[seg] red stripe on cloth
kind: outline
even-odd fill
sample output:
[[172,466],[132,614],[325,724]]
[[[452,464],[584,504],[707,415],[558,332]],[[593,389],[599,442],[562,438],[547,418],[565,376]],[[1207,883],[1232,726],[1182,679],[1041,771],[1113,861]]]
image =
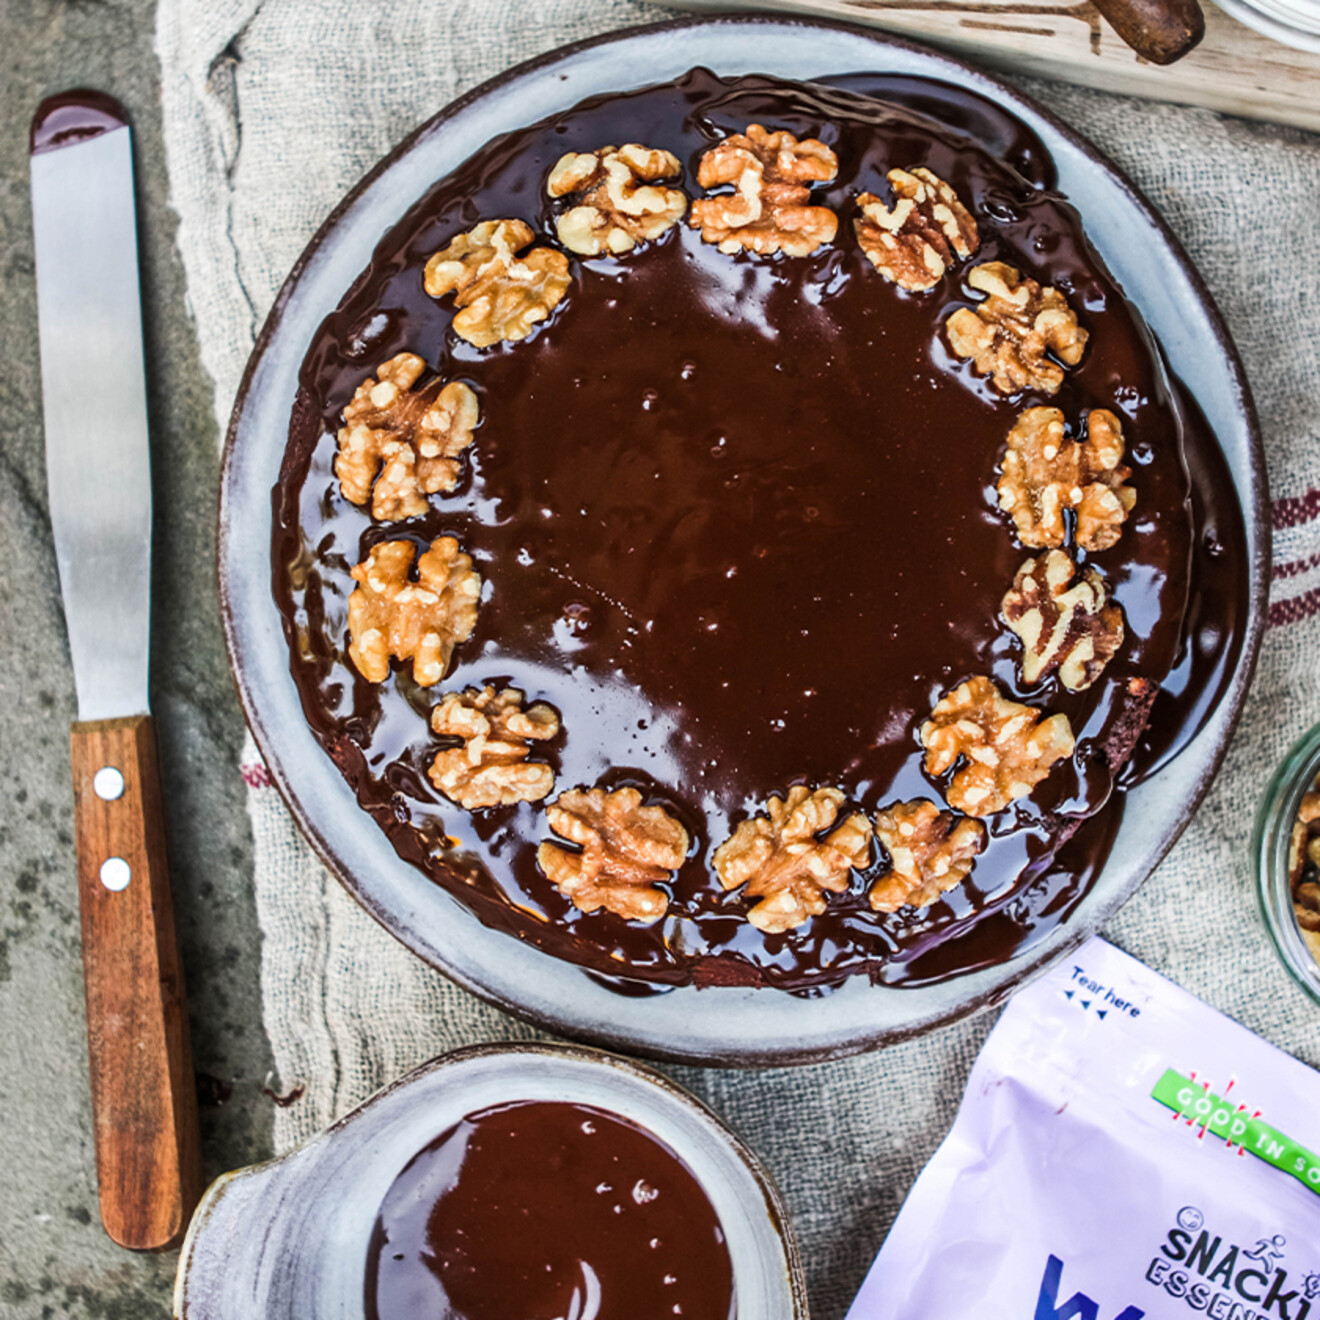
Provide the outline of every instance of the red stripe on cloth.
[[1267,618],[1267,627],[1275,627],[1299,622],[1312,617],[1320,612],[1320,586],[1296,597],[1271,603]]
[[1291,578],[1298,576],[1320,565],[1320,551],[1309,558],[1273,565],[1272,575],[1275,580]]
[[264,765],[258,764],[248,764],[240,767],[240,773],[245,783],[251,788],[268,788],[273,786],[273,782],[268,771]]
[[1320,488],[1312,488],[1300,496],[1279,498],[1272,503],[1272,519],[1274,527],[1278,529],[1293,527],[1320,517]]

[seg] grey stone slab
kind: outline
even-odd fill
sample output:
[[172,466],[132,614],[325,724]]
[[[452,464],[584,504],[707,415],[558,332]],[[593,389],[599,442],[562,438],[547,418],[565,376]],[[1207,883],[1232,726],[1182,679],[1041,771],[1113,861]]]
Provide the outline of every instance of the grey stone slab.
[[[175,1255],[135,1256],[112,1245],[99,1226],[90,1127],[68,756],[68,727],[76,712],[48,522],[26,152],[27,125],[41,97],[80,84],[109,91],[128,107],[135,131],[152,430],[155,512],[152,684],[161,743],[171,866],[185,957],[195,1057],[212,1102],[232,1087],[227,1103],[202,1108],[204,1151],[208,1176],[269,1155],[271,1101],[263,1094],[271,1059],[260,1017],[258,932],[250,883],[251,845],[237,765],[243,730],[224,655],[214,584],[214,526],[218,455],[209,384],[198,361],[173,234],[160,129],[153,0],[0,0],[0,125],[0,288],[0,702],[0,802],[0,1134],[0,1316],[21,1320],[66,1316],[113,1320],[168,1315]],[[87,416],[94,425],[96,400],[87,399]]]

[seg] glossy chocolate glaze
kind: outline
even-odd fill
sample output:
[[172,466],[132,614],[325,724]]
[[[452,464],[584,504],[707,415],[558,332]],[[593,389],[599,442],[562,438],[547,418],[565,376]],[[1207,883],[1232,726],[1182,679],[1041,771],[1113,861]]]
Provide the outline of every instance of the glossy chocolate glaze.
[[30,128],[30,154],[34,155],[85,141],[112,130],[127,126],[128,122],[122,106],[109,95],[88,89],[75,89],[45,99],[38,108]]
[[[423,868],[484,920],[631,991],[693,981],[767,983],[806,992],[860,970],[895,985],[936,979],[1012,955],[1071,912],[1106,857],[1122,808],[1115,773],[1132,782],[1184,746],[1233,669],[1246,606],[1241,515],[1215,439],[1166,372],[1156,346],[1088,244],[1040,143],[1017,121],[981,98],[931,80],[856,75],[805,86],[692,72],[678,83],[596,101],[495,142],[425,196],[382,240],[372,262],[310,346],[274,506],[274,585],[305,710],[316,734],[404,858]],[[632,784],[682,818],[694,842],[667,919],[649,928],[574,910],[537,870],[533,853],[547,830],[534,804],[467,814],[434,793],[424,773],[436,749],[425,718],[437,698],[400,671],[376,688],[346,661],[348,570],[380,539],[457,535],[487,581],[477,627],[443,686],[509,681],[560,710],[565,732],[547,750],[559,786]],[[839,179],[817,195],[842,215],[838,241],[805,259],[728,257],[684,226],[624,258],[574,259],[570,295],[528,341],[477,351],[450,332],[451,308],[424,295],[420,272],[429,254],[482,218],[520,217],[553,234],[543,179],[562,152],[628,140],[670,148],[684,164],[691,196],[700,153],[753,120],[824,138],[840,156]],[[741,818],[792,783],[837,784],[868,813],[897,798],[940,795],[922,770],[917,728],[941,694],[976,672],[990,672],[1011,695],[1069,715],[1079,748],[1034,794],[988,822],[992,838],[969,882],[926,910],[877,916],[865,901],[883,858],[799,932],[767,937],[744,921],[745,900],[718,891],[709,857]],[[1139,502],[1117,547],[1093,557],[1125,611],[1128,641],[1086,693],[1017,683],[1018,642],[998,620],[999,601],[1025,556],[994,504],[996,468],[1016,414],[1036,402],[1057,404],[1073,424],[1086,408],[1105,406],[1122,416]],[[1001,397],[948,352],[939,328],[954,307],[976,301],[955,273],[928,295],[909,295],[877,276],[852,239],[853,196],[865,188],[886,194],[886,170],[924,164],[955,185],[982,225],[981,261],[1004,259],[1065,292],[1092,335],[1086,356],[1055,398]],[[407,348],[479,392],[484,414],[461,487],[418,520],[378,526],[339,495],[332,469],[340,410],[375,364]],[[1140,747],[1150,703],[1130,696],[1130,679],[1165,686]]]
[[580,1316],[598,1320],[731,1320],[735,1310],[732,1265],[717,1214],[692,1172],[667,1145],[626,1120],[594,1108],[561,1102],[518,1102],[471,1114],[413,1158],[392,1185],[380,1209],[369,1247],[365,1295],[367,1320],[508,1320],[521,1317]]

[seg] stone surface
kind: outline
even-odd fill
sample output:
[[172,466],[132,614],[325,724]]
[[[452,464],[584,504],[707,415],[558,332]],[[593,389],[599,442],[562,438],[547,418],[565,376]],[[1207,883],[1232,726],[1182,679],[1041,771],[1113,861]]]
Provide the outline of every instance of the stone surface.
[[26,146],[27,125],[41,97],[79,84],[105,90],[122,100],[134,124],[151,412],[155,510],[152,683],[162,754],[172,873],[185,956],[196,1065],[204,1077],[203,1137],[207,1176],[268,1156],[271,1103],[263,1094],[270,1057],[260,1018],[258,932],[250,885],[250,841],[237,762],[243,727],[227,669],[214,588],[214,530],[218,451],[208,381],[199,365],[173,233],[160,131],[153,0],[0,0],[0,35],[6,63],[0,93],[0,284],[6,292],[0,331],[0,707],[6,711],[0,781],[0,1039],[0,1126],[6,1150],[0,1176],[0,1316],[20,1320],[65,1316],[112,1320],[167,1316],[176,1254],[137,1257],[110,1244],[99,1226],[89,1112],[68,755],[68,727],[76,711],[48,520]]

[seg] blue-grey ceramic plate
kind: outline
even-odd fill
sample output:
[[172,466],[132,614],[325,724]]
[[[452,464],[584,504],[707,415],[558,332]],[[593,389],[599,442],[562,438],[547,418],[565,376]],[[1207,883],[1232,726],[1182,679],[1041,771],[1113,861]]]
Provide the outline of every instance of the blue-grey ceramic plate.
[[[1128,181],[1091,146],[1027,97],[957,60],[864,29],[807,20],[729,17],[637,29],[570,47],[510,71],[462,98],[419,129],[351,191],[310,244],[281,291],[252,356],[230,427],[221,486],[219,566],[228,646],[245,712],[275,782],[313,846],[357,900],[408,947],[467,988],[524,1018],[567,1035],[671,1060],[732,1064],[808,1062],[906,1038],[994,1003],[1085,940],[1133,893],[1173,843],[1211,782],[1240,710],[1260,639],[1269,561],[1267,498],[1259,433],[1242,366],[1205,287],[1166,225]],[[270,582],[271,492],[278,478],[299,369],[311,337],[369,261],[378,238],[430,187],[494,137],[573,106],[588,96],[662,82],[699,65],[728,76],[759,72],[799,80],[861,70],[925,76],[959,84],[1008,108],[1039,136],[1054,158],[1059,186],[1083,215],[1089,238],[1158,338],[1172,370],[1186,383],[1219,439],[1240,496],[1247,532],[1250,617],[1232,684],[1184,753],[1129,794],[1120,829],[1102,875],[1066,922],[1012,960],[938,984],[901,989],[872,986],[859,976],[833,993],[812,999],[770,990],[681,988],[660,996],[625,998],[592,981],[578,969],[484,926],[458,901],[397,855],[314,737],[304,719]]]

